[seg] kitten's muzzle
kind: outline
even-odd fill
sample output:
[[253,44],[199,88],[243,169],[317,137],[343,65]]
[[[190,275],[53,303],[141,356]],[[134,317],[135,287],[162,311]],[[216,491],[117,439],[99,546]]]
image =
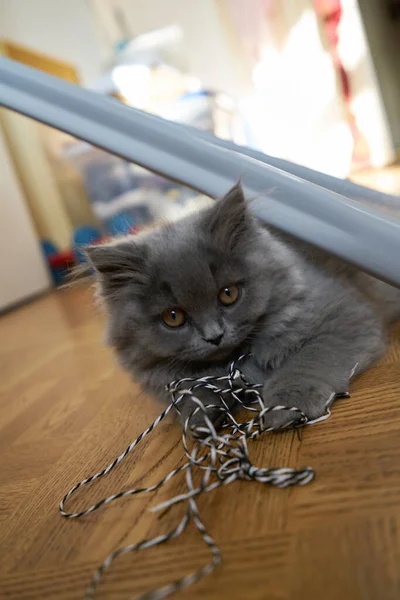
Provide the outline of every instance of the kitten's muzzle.
[[224,334],[223,333],[209,338],[203,338],[206,342],[216,346],[219,346],[223,338]]

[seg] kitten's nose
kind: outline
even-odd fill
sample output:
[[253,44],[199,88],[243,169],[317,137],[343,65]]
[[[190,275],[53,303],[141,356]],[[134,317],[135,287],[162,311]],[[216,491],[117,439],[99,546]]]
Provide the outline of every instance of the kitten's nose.
[[207,342],[216,346],[217,346],[221,343],[223,336],[223,334],[219,334],[219,335],[209,338],[204,338],[206,342]]

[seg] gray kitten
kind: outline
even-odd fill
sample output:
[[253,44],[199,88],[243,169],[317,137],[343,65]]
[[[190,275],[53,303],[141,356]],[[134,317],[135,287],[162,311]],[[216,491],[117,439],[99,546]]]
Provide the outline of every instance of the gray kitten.
[[[372,364],[385,350],[387,324],[400,315],[400,291],[395,289],[320,251],[261,225],[252,215],[245,201],[241,187],[237,185],[225,197],[210,208],[158,229],[108,245],[88,248],[88,254],[98,273],[101,293],[109,314],[108,341],[115,348],[121,363],[147,390],[166,400],[165,384],[182,377],[226,374],[228,364],[242,353],[251,352],[255,358],[244,363],[243,372],[248,380],[262,384],[265,403],[270,406],[281,405],[299,407],[311,420],[322,416],[334,394],[346,393],[353,368],[359,373]],[[268,425],[283,426],[294,418],[290,414],[280,412],[269,416]],[[202,390],[201,397],[204,403],[216,404],[216,397]],[[183,419],[194,410],[189,400],[183,411]],[[192,427],[201,424],[202,417],[200,413],[191,420]],[[220,413],[212,415],[215,420]]]

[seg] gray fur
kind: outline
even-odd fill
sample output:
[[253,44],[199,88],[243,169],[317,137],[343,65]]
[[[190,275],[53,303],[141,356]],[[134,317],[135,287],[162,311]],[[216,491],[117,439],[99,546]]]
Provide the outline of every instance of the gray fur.
[[[264,398],[267,405],[297,406],[312,419],[322,415],[330,395],[347,391],[351,369],[358,363],[357,374],[371,365],[385,351],[387,323],[400,315],[400,292],[309,246],[267,229],[255,220],[247,207],[239,185],[215,206],[153,231],[106,246],[88,248],[88,253],[99,275],[100,291],[109,312],[108,341],[115,349],[122,365],[149,391],[162,399],[166,396],[164,388],[170,381],[184,377],[226,373],[228,363],[242,352],[251,352],[256,360],[245,363],[244,373],[251,381],[264,384]],[[188,321],[182,328],[170,329],[161,322],[160,313],[171,307],[181,307],[188,315]],[[217,297],[219,289],[231,283],[240,284],[240,298],[233,306],[220,306]],[[204,340],[222,333],[223,337],[218,347]],[[274,413],[275,424],[284,425],[285,413]],[[215,396],[203,396],[202,401],[215,403]]]

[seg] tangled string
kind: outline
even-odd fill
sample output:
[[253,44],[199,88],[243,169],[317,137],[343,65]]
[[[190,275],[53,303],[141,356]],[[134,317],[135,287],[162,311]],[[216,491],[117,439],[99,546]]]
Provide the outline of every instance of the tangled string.
[[[275,428],[266,425],[265,416],[269,413],[283,410],[293,412],[293,420],[285,424],[285,428],[295,425],[303,425],[311,423],[303,412],[294,407],[281,406],[265,407],[260,392],[260,386],[247,382],[239,368],[242,361],[248,357],[244,355],[231,363],[227,375],[218,377],[187,378],[172,382],[167,388],[171,395],[171,403],[152,424],[142,433],[105,469],[78,483],[68,492],[60,503],[61,516],[71,519],[83,517],[105,505],[123,497],[156,491],[180,473],[185,472],[187,492],[154,507],[151,511],[158,511],[179,503],[187,503],[187,511],[176,527],[165,534],[120,548],[110,554],[95,572],[86,590],[85,600],[91,600],[103,574],[118,556],[165,543],[181,535],[189,523],[193,522],[212,554],[211,561],[201,568],[165,586],[137,596],[134,600],[158,600],[183,589],[210,574],[221,562],[220,549],[207,531],[200,516],[197,504],[197,497],[238,480],[254,481],[283,488],[292,485],[305,485],[313,479],[314,471],[309,467],[299,470],[288,468],[259,468],[250,463],[247,442]],[[180,405],[184,401],[193,403],[193,410],[185,422],[182,437],[183,448],[187,461],[172,471],[156,484],[146,488],[136,488],[120,492],[103,499],[81,512],[69,513],[65,511],[65,503],[79,489],[108,474],[174,409],[180,414]],[[230,395],[243,409],[251,413],[252,419],[239,423],[230,410],[226,400]],[[217,403],[205,406],[196,395],[200,389],[207,389],[215,394]],[[221,430],[217,431],[209,417],[209,410],[221,411],[225,419]],[[200,410],[203,415],[203,425],[195,430],[197,437],[193,438],[193,431],[189,431],[190,421]],[[327,399],[327,413],[320,420],[329,416],[329,407],[335,395]]]

